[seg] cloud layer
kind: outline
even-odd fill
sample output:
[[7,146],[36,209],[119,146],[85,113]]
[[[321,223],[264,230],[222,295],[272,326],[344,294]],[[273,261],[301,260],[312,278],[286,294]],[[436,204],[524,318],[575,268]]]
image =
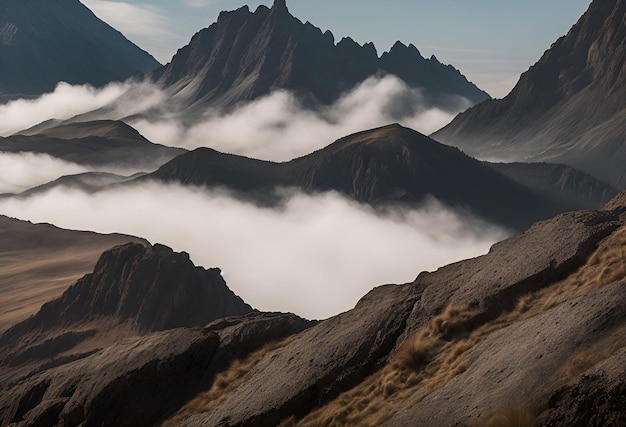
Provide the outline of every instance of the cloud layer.
[[58,159],[45,154],[25,153],[14,154],[12,153],[0,153],[0,194],[7,193],[19,193],[34,187],[47,183],[65,175],[77,174],[89,171],[89,169],[83,166]]
[[153,242],[160,242],[190,254],[195,263],[207,267],[220,266],[230,287],[250,304],[262,310],[290,311],[309,318],[324,318],[352,308],[360,298],[378,284],[411,282],[419,272],[436,268],[454,261],[486,253],[490,245],[504,237],[504,231],[452,212],[433,200],[412,211],[395,211],[382,215],[333,193],[311,196],[294,193],[281,209],[261,208],[232,198],[225,192],[151,183],[140,186],[121,188],[91,195],[75,190],[60,188],[25,199],[0,199],[0,213],[37,222],[50,222],[62,227],[107,232],[120,232],[144,237]]
[[307,154],[323,147],[348,134],[396,122],[428,134],[448,123],[456,114],[469,106],[468,101],[462,98],[450,99],[451,111],[426,106],[420,90],[410,88],[394,75],[381,78],[370,78],[344,96],[333,105],[314,110],[303,108],[291,92],[277,91],[265,97],[244,105],[227,114],[209,110],[202,118],[190,123],[185,113],[180,111],[176,100],[153,84],[141,82],[113,83],[100,90],[87,86],[71,86],[61,82],[54,92],[32,100],[18,100],[0,106],[0,135],[7,136],[38,124],[51,118],[64,120],[76,117],[77,121],[104,119],[123,120],[137,129],[152,142],[191,149],[203,146],[226,152],[267,160],[282,161]]
[[266,160],[283,161],[304,155],[321,148],[344,136],[360,131],[397,122],[426,134],[434,132],[452,120],[456,113],[470,106],[469,102],[463,98],[452,99],[449,104],[453,105],[451,112],[427,106],[420,90],[411,88],[395,76],[386,76],[382,78],[370,78],[345,95],[333,105],[315,110],[304,109],[290,92],[277,91],[268,96],[245,105],[228,114],[209,111],[200,122],[190,125],[184,123],[183,118],[174,114],[170,119],[146,120],[131,120],[130,124],[152,141],[166,145],[175,145],[190,149],[206,146],[222,151]]

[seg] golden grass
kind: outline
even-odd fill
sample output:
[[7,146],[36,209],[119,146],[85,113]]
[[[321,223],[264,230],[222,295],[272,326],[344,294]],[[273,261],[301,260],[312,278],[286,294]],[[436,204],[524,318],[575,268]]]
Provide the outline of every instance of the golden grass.
[[162,423],[162,427],[175,427],[179,425],[188,418],[194,415],[210,411],[218,406],[225,400],[227,396],[249,378],[252,370],[264,356],[272,351],[284,346],[288,344],[293,338],[293,336],[281,341],[269,343],[257,351],[253,352],[243,359],[237,359],[231,364],[227,370],[217,375],[213,383],[211,388],[207,391],[200,393],[180,409],[170,418]]
[[[516,322],[536,316],[565,301],[594,292],[603,286],[626,278],[626,227],[623,227],[604,240],[584,266],[567,278],[544,289],[521,297],[514,309],[485,324],[476,324],[477,313],[466,306],[451,306],[405,342],[398,352],[383,369],[365,379],[362,383],[300,420],[290,418],[280,423],[282,427],[304,426],[309,427],[323,426],[336,427],[348,425],[366,427],[380,425],[400,408],[416,404],[430,394],[446,385],[450,380],[467,369],[466,354],[490,335]],[[486,426],[530,426],[538,414],[539,405],[528,404],[517,407],[505,407],[495,413]],[[589,348],[568,364],[570,373],[585,370],[608,357],[624,345],[622,340],[612,342],[610,337]]]

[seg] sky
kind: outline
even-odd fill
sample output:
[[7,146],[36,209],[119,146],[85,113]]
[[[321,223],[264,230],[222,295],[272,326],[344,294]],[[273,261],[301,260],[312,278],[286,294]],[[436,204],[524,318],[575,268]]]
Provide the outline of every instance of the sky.
[[[590,0],[529,0],[522,2],[503,0],[376,0],[348,0],[334,1],[286,0],[292,14],[303,21],[309,21],[324,31],[330,29],[337,41],[348,35],[361,44],[373,41],[380,54],[389,49],[396,40],[414,44],[426,58],[433,54],[442,62],[452,64],[481,88],[497,98],[505,96],[518,80],[519,75],[535,63],[557,38],[565,34],[590,5]],[[214,22],[221,10],[232,10],[247,4],[253,10],[261,4],[271,6],[272,1],[220,0],[182,0],[174,2],[170,0],[80,0],[100,17],[163,63],[167,63],[178,49],[187,44],[194,33]]]

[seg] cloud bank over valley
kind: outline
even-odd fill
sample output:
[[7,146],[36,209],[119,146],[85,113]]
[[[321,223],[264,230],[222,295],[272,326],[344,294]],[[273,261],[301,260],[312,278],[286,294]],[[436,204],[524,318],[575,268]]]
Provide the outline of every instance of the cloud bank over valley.
[[153,183],[144,183],[90,194],[74,189],[60,187],[22,199],[10,198],[0,199],[0,213],[35,222],[50,222],[60,227],[137,235],[189,253],[194,262],[205,267],[220,267],[229,286],[255,308],[271,311],[290,311],[309,318],[325,318],[349,309],[374,286],[412,281],[421,270],[432,270],[448,263],[485,253],[492,244],[506,236],[506,231],[452,211],[433,200],[414,210],[394,210],[382,214],[332,192],[313,196],[293,192],[279,208],[263,208],[231,197],[228,192]]

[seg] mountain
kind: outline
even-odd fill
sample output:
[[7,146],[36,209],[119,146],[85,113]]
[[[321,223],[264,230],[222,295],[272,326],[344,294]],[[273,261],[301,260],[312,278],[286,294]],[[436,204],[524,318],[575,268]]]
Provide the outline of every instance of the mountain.
[[37,311],[43,303],[58,297],[71,285],[82,276],[92,271],[102,252],[114,246],[130,242],[135,242],[147,244],[145,240],[132,236],[117,234],[104,235],[102,234],[61,229],[49,224],[34,224],[0,215],[0,283],[4,298],[0,299],[0,332]]
[[567,164],[575,167],[619,188],[626,188],[626,147],[624,140],[626,127],[626,0],[594,0],[586,12],[565,36],[556,41],[537,63],[524,73],[512,91],[502,100],[488,100],[461,114],[446,127],[432,135],[438,141],[459,147],[469,154],[483,158],[495,158],[505,161],[542,161]]
[[253,308],[246,304],[227,287],[219,269],[205,269],[195,267],[186,253],[175,253],[169,248],[159,244],[152,246],[139,243],[129,243],[108,250],[101,255],[92,273],[84,276],[65,291],[61,297],[44,305],[37,314],[11,328],[3,334],[1,339],[5,342],[29,332],[50,330],[65,326],[107,319],[107,327],[126,322],[141,332],[157,331],[184,327],[201,326],[220,318],[251,313]]
[[98,18],[78,0],[0,0],[0,87],[0,101],[21,97],[31,97],[52,91],[59,82],[63,81],[72,84],[87,84],[102,86],[113,81],[122,81],[136,74],[147,72],[161,66],[154,58],[129,41],[120,33]]
[[[0,335],[0,425],[108,425],[131,426],[277,425],[290,426],[347,425],[405,426],[410,425],[507,425],[497,420],[522,416],[529,425],[554,426],[575,425],[600,426],[624,424],[623,402],[626,395],[626,293],[626,272],[621,248],[626,244],[626,207],[616,199],[614,210],[570,212],[540,223],[492,247],[488,254],[446,266],[434,272],[422,272],[409,284],[379,286],[363,297],[352,310],[321,322],[309,322],[289,314],[254,313],[216,320],[204,326],[161,330],[180,300],[170,293],[179,294],[187,303],[190,324],[201,304],[193,297],[199,290],[186,279],[196,275],[221,280],[214,272],[192,267],[186,257],[161,246],[125,245],[104,254],[94,272],[82,279],[61,298],[44,306],[39,314]],[[141,333],[136,327],[142,317],[152,326]],[[106,323],[93,323],[104,318],[112,320],[103,334]],[[125,327],[135,331],[120,338]]]
[[78,164],[93,166],[107,166],[117,169],[131,169],[135,172],[145,170],[153,170],[165,162],[185,152],[184,149],[168,147],[152,143],[146,139],[133,128],[120,121],[101,120],[97,121],[66,124],[43,130],[36,134],[19,134],[4,138],[0,136],[0,153],[37,153],[44,154]]
[[484,163],[490,167],[513,180],[552,200],[557,200],[566,205],[571,206],[571,210],[588,208],[599,209],[616,196],[619,190],[585,173],[566,165],[545,163],[541,162],[535,163]]
[[406,46],[399,42],[380,58],[373,44],[369,43],[362,46],[347,37],[336,43],[331,31],[323,32],[308,22],[304,23],[291,15],[284,0],[276,0],[271,9],[261,4],[253,14],[246,6],[231,12],[222,12],[216,23],[194,35],[189,44],[178,51],[169,64],[153,73],[153,79],[193,110],[203,111],[207,106],[226,108],[267,95],[278,88],[294,92],[303,100],[313,105],[329,104],[338,99],[340,95],[370,77],[387,74],[396,75],[412,87],[422,89],[431,104],[448,106],[459,103],[457,97],[464,97],[473,104],[488,98],[487,94],[468,81],[457,69],[441,64],[436,58],[424,59],[414,46]]
[[443,145],[413,130],[397,125],[361,132],[338,140],[325,148],[306,156],[282,163],[266,162],[218,152],[207,148],[201,148],[178,157],[167,163],[153,173],[143,176],[139,180],[153,179],[199,186],[224,186],[264,201],[276,187],[295,187],[308,192],[338,191],[357,201],[379,206],[398,203],[412,205],[423,201],[429,195],[453,207],[470,211],[489,220],[515,228],[523,228],[536,220],[550,217],[564,208],[537,194],[532,190],[513,181],[478,161],[467,156],[457,149]]

